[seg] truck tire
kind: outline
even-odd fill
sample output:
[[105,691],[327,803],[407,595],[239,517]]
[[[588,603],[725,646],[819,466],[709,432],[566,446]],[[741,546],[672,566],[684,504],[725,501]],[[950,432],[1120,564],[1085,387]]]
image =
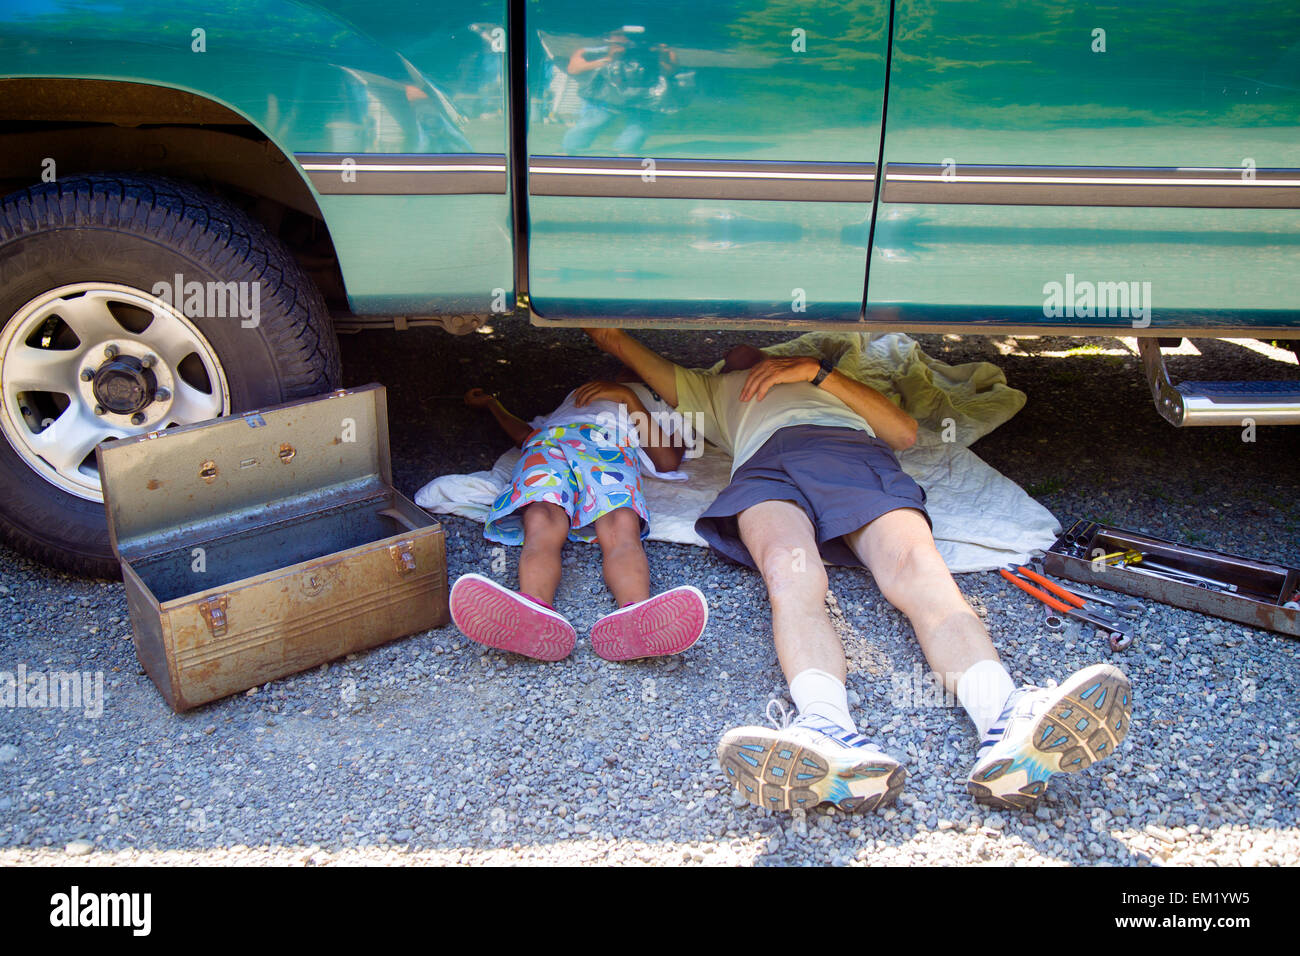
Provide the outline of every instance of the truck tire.
[[118,577],[121,571],[111,549],[93,450],[99,441],[207,419],[331,390],[341,378],[338,347],[321,294],[285,248],[260,225],[228,202],[188,185],[151,176],[87,175],[22,190],[0,200],[0,450],[0,538],[17,551],[50,566],[84,575]]

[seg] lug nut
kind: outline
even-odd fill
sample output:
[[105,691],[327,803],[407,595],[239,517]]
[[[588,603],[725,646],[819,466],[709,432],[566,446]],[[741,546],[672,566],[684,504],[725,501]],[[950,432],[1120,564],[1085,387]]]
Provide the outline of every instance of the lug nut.
[[87,368],[80,371],[80,379],[84,382],[89,382],[93,380],[96,372],[93,369]]
[[147,354],[140,360],[143,368],[147,369],[153,367],[157,362],[157,357],[151,354]]
[[95,405],[93,411],[96,416],[102,416],[106,414],[106,409],[100,405]]
[[119,348],[115,345],[111,344],[105,347],[104,352],[106,358],[111,359],[115,358],[119,353]]
[[165,387],[160,387],[155,391],[154,401],[160,403],[169,401],[172,396],[170,390]]
[[130,420],[132,425],[136,425],[137,426],[143,424],[145,420],[145,414],[138,412],[133,414]]

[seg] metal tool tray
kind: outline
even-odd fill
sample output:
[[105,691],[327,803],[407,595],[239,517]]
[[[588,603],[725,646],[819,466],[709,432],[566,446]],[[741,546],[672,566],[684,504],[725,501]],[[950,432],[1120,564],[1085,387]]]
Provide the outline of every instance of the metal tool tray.
[[[1300,638],[1300,610],[1282,607],[1300,588],[1300,570],[1206,549],[1193,547],[1080,519],[1070,526],[1044,555],[1043,566],[1048,573],[1069,580],[1152,600]],[[1213,590],[1187,583],[1145,575],[1094,561],[1098,556],[1134,549],[1181,570],[1236,586],[1237,592]]]

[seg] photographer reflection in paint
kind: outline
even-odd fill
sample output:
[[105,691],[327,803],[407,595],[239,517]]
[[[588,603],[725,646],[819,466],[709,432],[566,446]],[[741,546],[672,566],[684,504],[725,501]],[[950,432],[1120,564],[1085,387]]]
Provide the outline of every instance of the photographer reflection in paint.
[[694,84],[694,72],[678,70],[676,53],[665,44],[648,42],[645,27],[628,25],[608,34],[605,45],[579,48],[570,57],[566,72],[578,81],[582,110],[575,125],[564,136],[563,147],[567,153],[580,153],[589,149],[603,130],[621,120],[624,125],[612,144],[613,152],[623,155],[635,154],[642,148],[658,116],[677,111],[685,105]]

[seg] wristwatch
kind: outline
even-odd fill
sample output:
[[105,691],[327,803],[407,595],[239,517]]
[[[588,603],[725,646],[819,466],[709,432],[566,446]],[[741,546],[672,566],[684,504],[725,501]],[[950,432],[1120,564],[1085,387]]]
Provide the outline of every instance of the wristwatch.
[[811,383],[815,386],[820,386],[827,376],[834,370],[835,366],[832,362],[827,359],[823,359],[820,363],[820,369]]

